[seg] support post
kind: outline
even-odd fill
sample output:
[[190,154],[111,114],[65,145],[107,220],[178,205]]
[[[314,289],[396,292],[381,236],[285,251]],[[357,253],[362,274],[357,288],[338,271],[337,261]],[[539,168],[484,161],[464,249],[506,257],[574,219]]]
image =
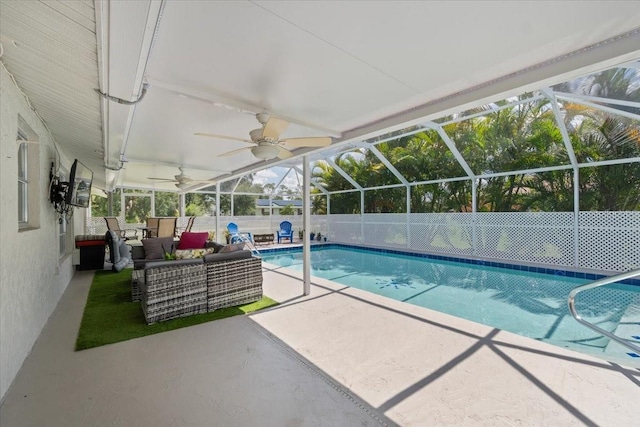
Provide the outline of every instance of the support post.
[[364,215],[365,199],[364,190],[360,189],[360,207],[361,225],[360,229],[361,229],[360,239],[360,243],[365,243],[364,228]]
[[311,225],[310,220],[310,171],[309,156],[305,155],[303,158],[303,231],[304,229],[303,238],[303,295],[310,295],[310,249],[310,237],[309,239]]
[[471,178],[472,190],[472,255],[477,256],[477,195],[477,187],[479,180],[475,178]]
[[216,183],[216,191],[215,202],[216,206],[215,227],[215,234],[216,238],[215,240],[219,243],[226,243],[226,241],[220,241],[220,226],[219,222],[220,214],[220,183]]

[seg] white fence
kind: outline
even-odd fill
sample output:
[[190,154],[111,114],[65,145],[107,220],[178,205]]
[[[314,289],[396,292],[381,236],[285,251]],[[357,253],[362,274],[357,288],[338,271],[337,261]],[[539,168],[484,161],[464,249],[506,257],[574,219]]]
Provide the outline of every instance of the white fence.
[[452,213],[377,214],[312,216],[312,224],[333,242],[349,244],[360,244],[455,256],[500,259],[506,262],[549,265],[593,270],[624,271],[640,267],[640,211],[627,212],[580,212],[576,220],[573,212],[566,212]]
[[[546,213],[531,212],[493,213],[436,213],[340,215],[312,216],[310,231],[321,232],[330,242],[381,247],[464,257],[473,257],[502,260],[515,263],[539,264],[608,271],[624,271],[640,267],[640,212],[580,212],[576,220],[572,212]],[[235,222],[241,231],[249,231],[255,234],[275,233],[281,221],[287,220],[293,223],[294,237],[302,227],[302,216],[275,216],[220,217],[219,227],[221,234],[229,222]],[[215,217],[197,217],[193,226],[194,231],[215,231]],[[103,234],[106,230],[105,220],[101,218],[87,218],[87,234]],[[178,226],[186,225],[187,217],[178,219]],[[144,224],[127,224],[128,228]]]

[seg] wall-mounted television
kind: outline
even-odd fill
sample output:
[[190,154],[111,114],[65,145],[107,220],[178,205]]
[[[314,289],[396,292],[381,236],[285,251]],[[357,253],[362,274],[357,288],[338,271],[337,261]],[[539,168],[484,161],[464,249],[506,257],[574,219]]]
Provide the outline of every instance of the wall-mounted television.
[[89,205],[93,175],[93,172],[78,160],[76,158],[70,170],[69,181],[69,186],[66,195],[66,204],[74,206],[87,208]]

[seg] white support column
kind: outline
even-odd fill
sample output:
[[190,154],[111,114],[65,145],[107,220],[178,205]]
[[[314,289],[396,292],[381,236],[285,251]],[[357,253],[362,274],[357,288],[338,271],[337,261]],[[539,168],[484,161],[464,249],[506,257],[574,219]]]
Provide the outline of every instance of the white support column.
[[479,180],[475,178],[471,180],[472,188],[472,255],[477,256],[477,187]]
[[411,248],[410,220],[411,214],[411,186],[407,184],[406,189],[406,234],[407,248]]
[[120,203],[121,208],[118,217],[120,219],[122,219],[123,225],[126,224],[126,216],[125,212],[126,208],[125,197],[125,189],[122,189],[121,192],[121,205]]
[[361,243],[365,243],[364,232],[364,211],[365,203],[364,190],[360,189],[361,199],[361,215],[361,230],[360,241]]
[[328,193],[323,197],[326,197],[326,211],[325,215],[327,219],[328,230],[327,233],[333,237],[331,238],[335,238],[335,234],[333,233],[332,220],[331,222],[330,198],[330,194]]
[[565,123],[564,118],[558,106],[558,102],[553,92],[550,88],[545,88],[540,91],[548,98],[556,120],[556,123],[561,133],[567,154],[571,162],[573,169],[574,203],[574,238],[573,242],[574,246],[574,266],[578,266],[579,250],[579,170],[578,163]]
[[310,295],[310,257],[310,241],[309,236],[311,224],[310,223],[310,167],[308,154],[303,157],[303,231],[304,229],[303,238],[303,295]]
[[220,210],[220,183],[216,183],[216,194],[215,198],[216,208],[215,227],[215,231],[216,241],[219,243],[226,243],[226,241],[220,241],[220,227],[219,220],[221,211]]
[[579,234],[580,230],[579,226],[580,200],[579,172],[579,168],[575,167],[573,175],[574,197],[574,243],[574,266],[578,267],[579,263],[579,253],[580,255],[579,246]]
[[270,230],[273,230],[274,226],[273,221],[273,205],[272,207],[273,201],[273,194],[271,193],[270,192],[268,200],[269,204],[269,224]]

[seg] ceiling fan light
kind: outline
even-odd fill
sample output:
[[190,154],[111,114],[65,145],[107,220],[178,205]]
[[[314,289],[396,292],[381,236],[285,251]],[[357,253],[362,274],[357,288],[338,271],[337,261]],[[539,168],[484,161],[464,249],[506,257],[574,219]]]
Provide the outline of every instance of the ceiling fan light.
[[278,156],[279,152],[279,148],[274,145],[260,145],[255,147],[251,150],[253,154],[256,158],[267,160],[272,159]]
[[258,128],[251,131],[250,132],[250,136],[251,140],[256,142],[260,140],[262,137],[262,133],[263,129],[262,128]]

